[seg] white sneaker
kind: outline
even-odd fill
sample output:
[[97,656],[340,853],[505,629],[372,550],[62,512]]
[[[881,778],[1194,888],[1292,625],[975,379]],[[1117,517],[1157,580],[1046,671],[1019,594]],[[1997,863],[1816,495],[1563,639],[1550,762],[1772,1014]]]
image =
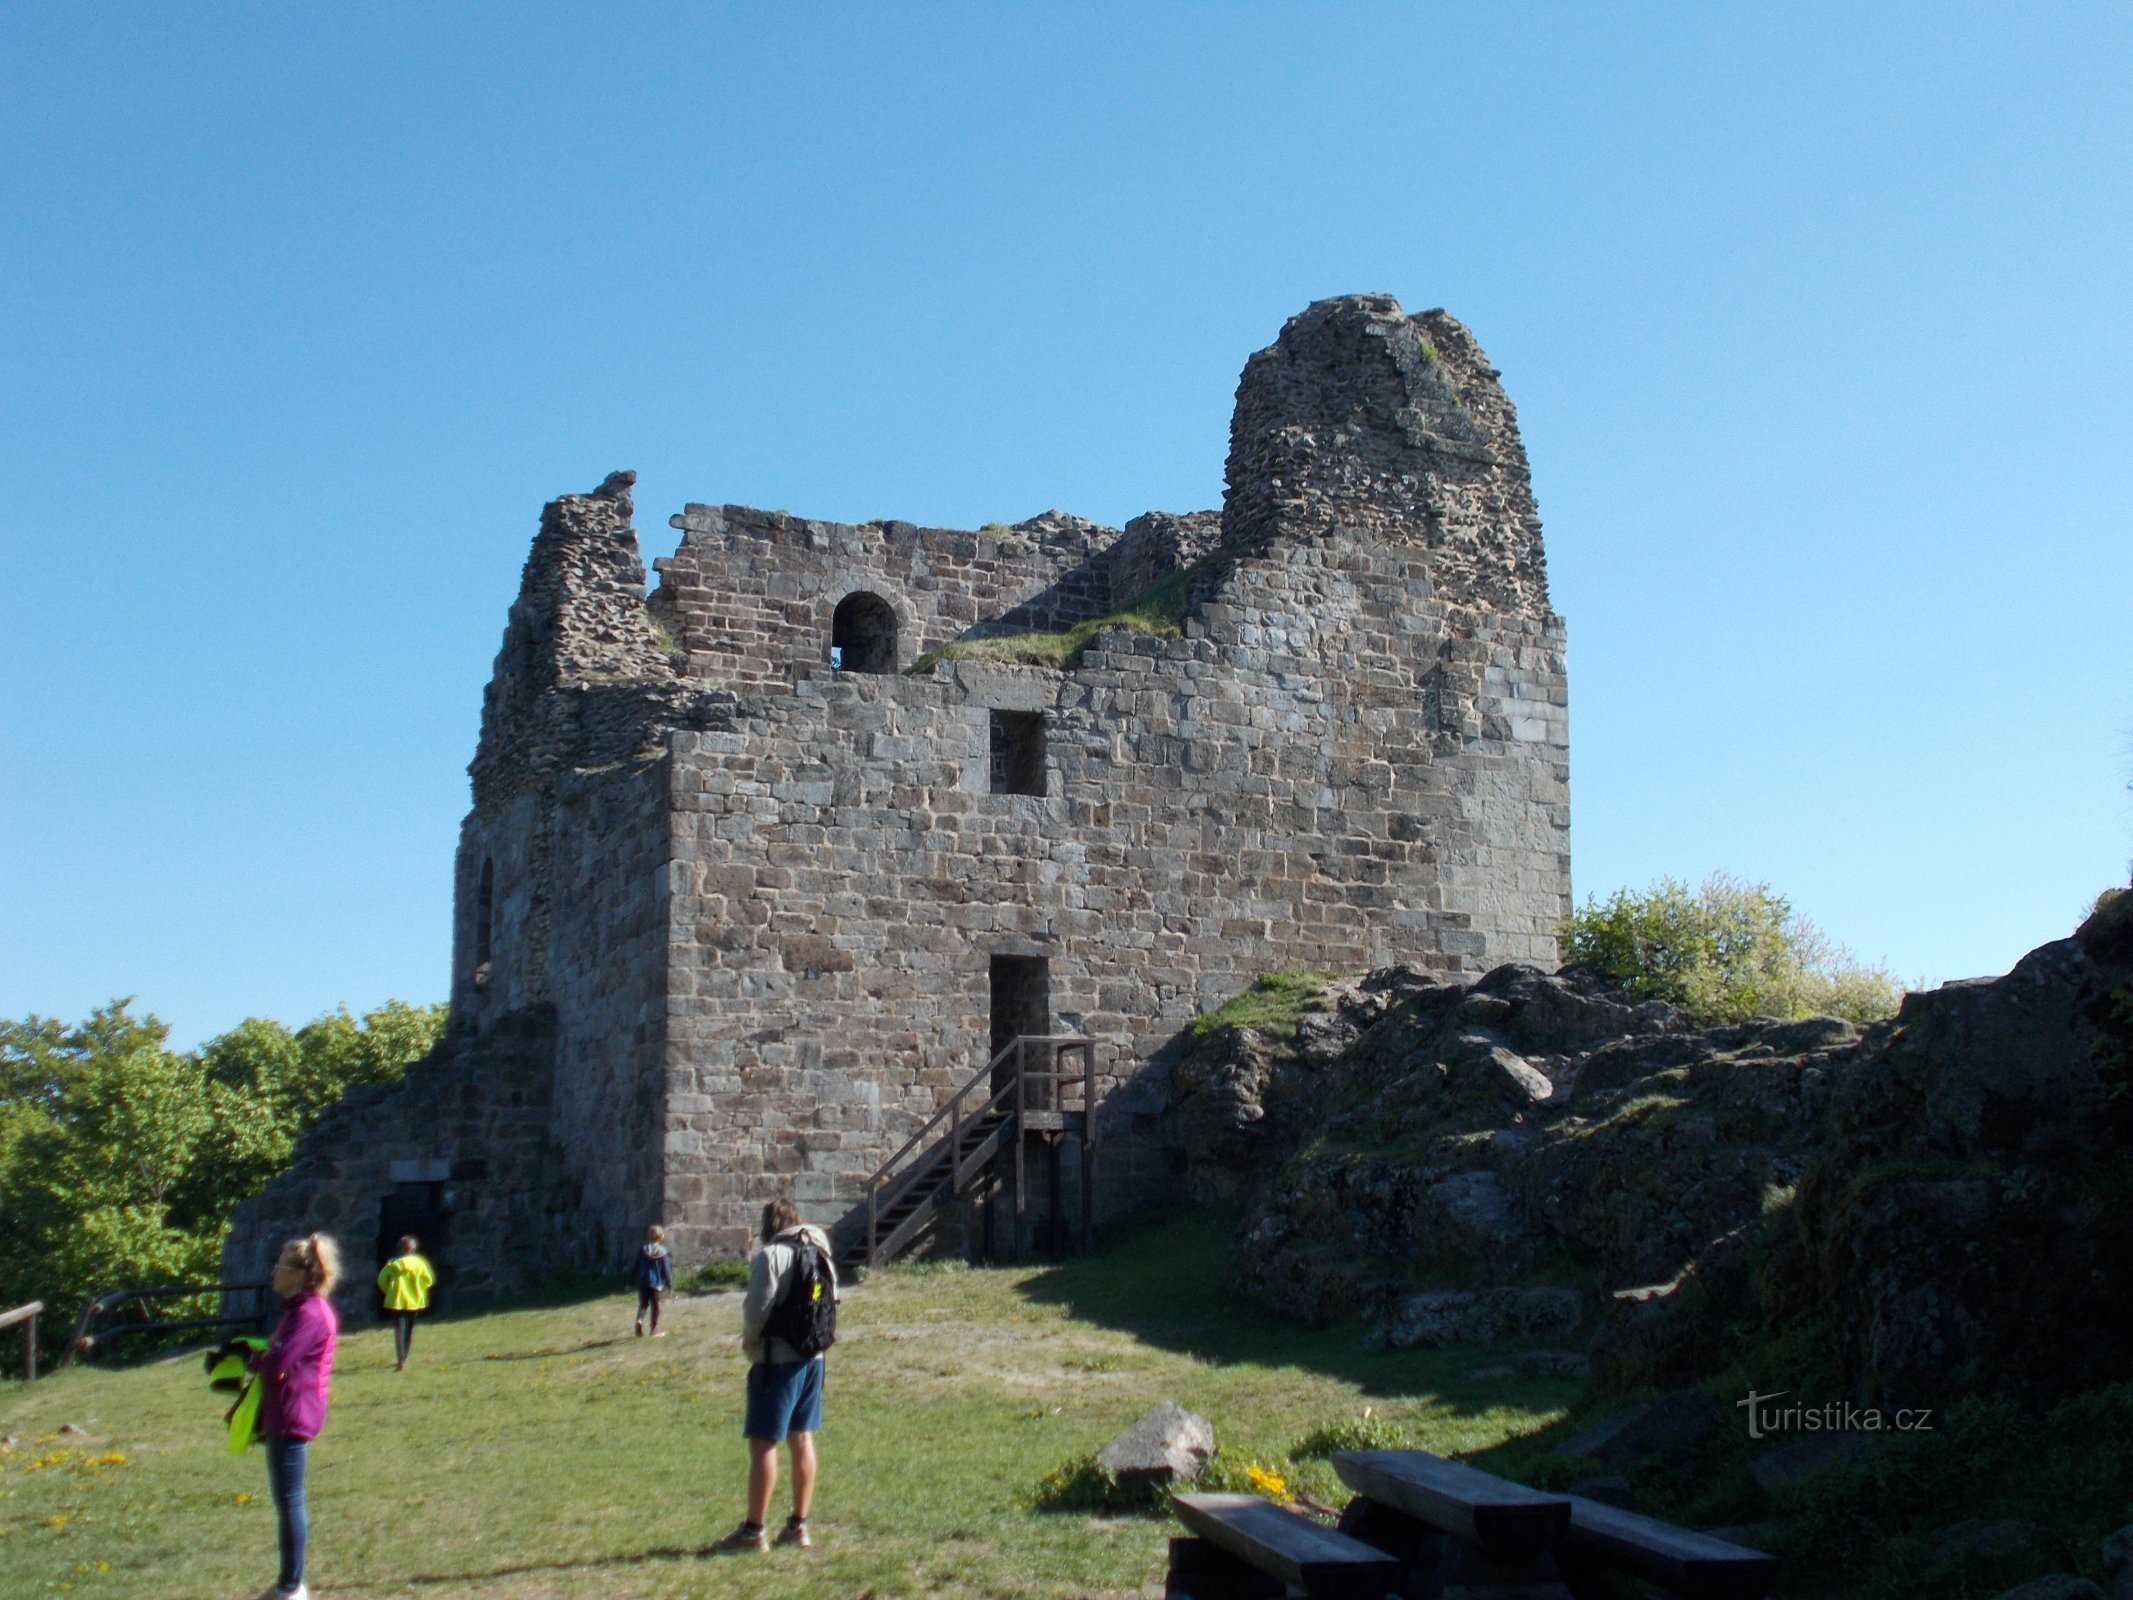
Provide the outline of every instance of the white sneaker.
[[282,1589],[278,1583],[263,1590],[256,1600],[309,1600],[308,1586],[300,1583],[294,1591]]

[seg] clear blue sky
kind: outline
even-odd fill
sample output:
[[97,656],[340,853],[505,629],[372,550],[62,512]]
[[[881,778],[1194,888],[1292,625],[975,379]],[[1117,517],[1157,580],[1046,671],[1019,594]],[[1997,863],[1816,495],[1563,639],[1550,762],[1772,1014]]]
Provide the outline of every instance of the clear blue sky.
[[666,517],[690,499],[969,526],[1059,507],[1103,519],[1219,505],[1228,413],[1240,364],[1311,299],[1364,290],[1451,310],[1474,328],[1520,407],[1570,649],[1577,893],[1723,869],[1771,882],[1832,933],[1911,979],[1993,972],[2072,923],[2133,856],[2133,401],[2133,11],[2125,6],[1050,5],[249,7],[16,3],[0,30],[0,1015],[64,1015],[130,992],[190,1043],[240,1021],[446,993],[450,862],[485,678],[542,501],[633,466],[648,556],[672,547]]

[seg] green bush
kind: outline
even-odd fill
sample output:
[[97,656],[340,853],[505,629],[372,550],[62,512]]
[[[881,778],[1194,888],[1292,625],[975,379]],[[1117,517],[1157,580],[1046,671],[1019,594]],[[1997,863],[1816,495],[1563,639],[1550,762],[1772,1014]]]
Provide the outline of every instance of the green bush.
[[1156,1502],[1144,1493],[1130,1495],[1121,1489],[1119,1482],[1092,1454],[1077,1455],[1046,1474],[1022,1500],[1023,1509],[1041,1512],[1093,1514],[1132,1509],[1145,1509]]
[[152,1015],[134,1016],[128,1000],[115,1000],[75,1025],[37,1016],[0,1021],[0,1277],[9,1304],[40,1298],[53,1310],[41,1323],[56,1348],[85,1298],[113,1289],[215,1279],[231,1211],[285,1166],[295,1142],[347,1089],[395,1080],[433,1046],[445,1023],[446,1008],[389,1002],[358,1019],[341,1009],[293,1032],[276,1022],[255,1017],[189,1053],[167,1049],[168,1028]]
[[1299,1439],[1287,1452],[1290,1461],[1328,1460],[1336,1453],[1348,1451],[1405,1449],[1415,1443],[1407,1429],[1366,1413],[1362,1417],[1316,1427]]
[[1669,877],[1641,893],[1619,890],[1604,903],[1591,898],[1557,930],[1563,961],[1595,967],[1640,1000],[1660,1000],[1677,1006],[1694,1022],[1704,1026],[1758,1015],[1788,1018],[1829,1014],[1862,1023],[1893,1015],[1903,992],[1885,967],[1860,963],[1847,948],[1834,943],[1767,886],[1714,873],[1697,892]]
[[681,1280],[680,1287],[687,1293],[709,1293],[745,1287],[750,1279],[750,1263],[744,1261],[718,1260],[704,1263]]

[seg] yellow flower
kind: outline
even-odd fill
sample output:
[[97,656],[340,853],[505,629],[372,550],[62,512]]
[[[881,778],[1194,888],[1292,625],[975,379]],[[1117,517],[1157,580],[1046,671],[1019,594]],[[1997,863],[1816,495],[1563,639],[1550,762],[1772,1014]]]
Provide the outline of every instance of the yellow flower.
[[254,1496],[248,1492],[239,1492],[233,1496],[234,1503],[240,1506],[249,1504],[253,1502]]
[[1253,1490],[1274,1499],[1286,1501],[1289,1497],[1288,1486],[1281,1474],[1252,1462],[1246,1466],[1246,1477]]

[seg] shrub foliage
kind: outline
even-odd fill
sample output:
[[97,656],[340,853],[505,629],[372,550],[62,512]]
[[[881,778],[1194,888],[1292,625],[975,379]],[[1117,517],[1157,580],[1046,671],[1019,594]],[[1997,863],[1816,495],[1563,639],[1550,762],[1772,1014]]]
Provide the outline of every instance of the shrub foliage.
[[1834,943],[1768,886],[1714,873],[1697,891],[1669,877],[1640,893],[1622,889],[1603,902],[1591,898],[1557,930],[1563,961],[1601,970],[1637,998],[1672,1003],[1702,1026],[1759,1015],[1786,1018],[1828,1014],[1863,1023],[1893,1014],[1903,991],[1885,967],[1859,962],[1848,948]]
[[76,1025],[38,1016],[0,1021],[0,1307],[42,1299],[50,1310],[42,1325],[55,1345],[66,1336],[84,1299],[117,1288],[215,1279],[231,1212],[286,1164],[295,1142],[330,1104],[357,1084],[394,1082],[437,1041],[447,1008],[389,1002],[358,1019],[343,1009],[293,1031],[271,1020],[253,1018],[189,1053],[167,1049],[168,1028],[151,1014],[135,1016],[129,1000],[115,1000]]

